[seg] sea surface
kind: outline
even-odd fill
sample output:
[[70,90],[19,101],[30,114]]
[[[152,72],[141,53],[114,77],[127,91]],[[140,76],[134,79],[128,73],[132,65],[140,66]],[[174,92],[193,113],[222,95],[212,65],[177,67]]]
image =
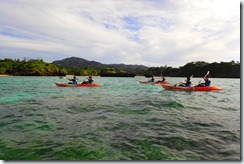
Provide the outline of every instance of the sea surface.
[[[163,89],[161,85],[139,84],[139,80],[149,80],[143,77],[127,78],[99,77],[93,77],[95,83],[101,83],[102,87],[69,87],[65,88],[55,86],[54,82],[67,82],[67,79],[59,79],[59,77],[32,77],[9,76],[0,78],[0,160],[7,160],[117,160],[137,160],[210,160],[240,160],[240,79],[227,79],[211,78],[212,85],[222,87],[223,91],[196,92],[182,91],[168,91]],[[184,78],[171,78],[166,79],[174,84],[184,80]],[[192,83],[197,84],[201,78],[193,78]],[[87,78],[79,76],[80,82]]]

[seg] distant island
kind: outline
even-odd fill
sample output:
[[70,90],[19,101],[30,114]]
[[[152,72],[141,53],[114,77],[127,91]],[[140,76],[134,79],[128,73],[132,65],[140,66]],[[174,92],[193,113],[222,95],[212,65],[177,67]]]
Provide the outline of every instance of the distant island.
[[147,77],[156,76],[181,77],[186,77],[192,75],[195,77],[203,77],[207,71],[211,71],[210,72],[211,77],[222,78],[240,78],[240,63],[234,61],[217,63],[217,62],[212,63],[208,63],[203,61],[190,62],[178,68],[168,67],[167,65],[159,67],[149,67],[142,65],[111,64],[103,64],[99,62],[86,60],[86,59],[74,57],[68,58],[50,63],[45,62],[41,59],[28,59],[24,58],[23,60],[17,59],[0,59],[0,75],[27,76],[64,76],[68,74],[73,74],[79,76],[86,76],[90,75],[93,76],[120,77],[127,77],[142,76],[146,75]]

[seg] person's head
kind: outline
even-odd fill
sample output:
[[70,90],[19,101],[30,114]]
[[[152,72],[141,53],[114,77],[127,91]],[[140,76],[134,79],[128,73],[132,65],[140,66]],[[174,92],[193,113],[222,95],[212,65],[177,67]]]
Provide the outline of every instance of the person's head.
[[75,74],[73,78],[76,79],[76,78]]
[[187,80],[190,81],[190,77],[187,77]]
[[89,79],[92,79],[91,75],[90,77],[89,75]]

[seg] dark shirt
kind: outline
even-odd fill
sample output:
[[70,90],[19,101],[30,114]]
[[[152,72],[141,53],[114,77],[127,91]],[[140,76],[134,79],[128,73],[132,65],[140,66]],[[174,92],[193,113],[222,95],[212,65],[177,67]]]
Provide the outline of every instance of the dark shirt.
[[93,80],[92,79],[88,79],[87,83],[90,84],[92,84]]
[[209,79],[204,79],[205,81],[205,86],[210,86],[211,82]]
[[71,83],[73,84],[77,84],[77,80],[75,79],[68,79],[73,82]]
[[191,84],[190,80],[189,82],[188,80],[185,84],[186,87],[189,87]]

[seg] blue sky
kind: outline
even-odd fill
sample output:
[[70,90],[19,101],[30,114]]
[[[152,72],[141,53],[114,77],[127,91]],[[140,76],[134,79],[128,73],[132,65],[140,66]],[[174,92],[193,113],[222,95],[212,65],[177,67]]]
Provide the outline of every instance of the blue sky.
[[17,58],[22,59],[25,57],[34,58],[41,58],[45,61],[50,62],[74,56],[96,61],[107,64],[119,63],[132,64],[142,64],[148,66],[162,66],[166,65],[175,67],[182,66],[189,62],[194,61],[219,62],[224,61],[240,61],[240,1],[234,0],[124,0],[122,1],[112,0],[20,0],[0,0],[0,59],[7,58]]

